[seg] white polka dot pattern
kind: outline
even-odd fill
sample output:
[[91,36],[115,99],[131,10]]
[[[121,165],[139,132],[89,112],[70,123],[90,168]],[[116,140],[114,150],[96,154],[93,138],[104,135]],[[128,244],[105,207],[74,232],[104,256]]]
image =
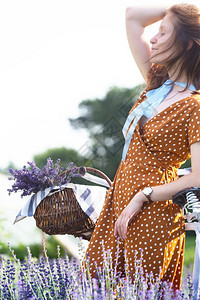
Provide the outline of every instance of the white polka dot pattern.
[[[190,156],[190,145],[195,142],[200,141],[200,95],[192,95],[171,105],[151,119],[143,126],[141,135],[138,123],[128,150],[125,162],[121,162],[107,197],[92,237],[87,251],[90,256],[90,269],[93,277],[96,272],[95,265],[101,266],[103,259],[101,241],[104,239],[105,249],[110,249],[114,263],[116,252],[116,239],[113,234],[114,224],[122,211],[127,205],[136,193],[141,190],[146,186],[152,186],[164,184],[178,178],[177,174],[177,170]],[[180,288],[183,260],[184,243],[185,239],[184,220],[179,207],[171,201],[167,201],[155,202],[151,205],[145,204],[140,212],[129,226],[126,240],[120,243],[119,260],[117,267],[119,272],[124,273],[124,249],[127,249],[127,257],[132,277],[134,277],[134,253],[141,248],[144,250],[143,263],[144,272],[150,273],[152,270],[155,275],[160,275],[161,280],[167,280],[173,283],[174,288]],[[144,91],[132,109],[140,102],[146,98]]]

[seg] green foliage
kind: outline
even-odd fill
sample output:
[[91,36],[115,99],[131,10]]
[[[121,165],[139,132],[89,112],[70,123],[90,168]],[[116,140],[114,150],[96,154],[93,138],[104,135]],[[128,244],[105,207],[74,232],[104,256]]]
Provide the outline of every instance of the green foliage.
[[122,130],[124,123],[131,108],[141,93],[144,88],[142,84],[133,89],[113,87],[108,92],[103,99],[94,99],[90,100],[88,99],[81,102],[79,106],[82,111],[82,115],[75,119],[70,119],[71,125],[75,128],[85,128],[89,133],[91,144],[86,155],[89,161],[91,166],[101,170],[112,179],[113,179],[121,159],[123,145],[124,143],[124,138],[122,134]]
[[187,231],[186,234],[185,250],[184,259],[184,264],[187,268],[188,267],[193,264],[194,260],[195,250],[195,239],[196,237],[195,232],[191,231]]
[[[36,164],[39,168],[43,168],[44,164],[46,166],[47,158],[51,157],[51,158],[54,162],[54,163],[59,159],[61,159],[60,166],[64,168],[65,169],[67,168],[70,162],[73,162],[75,166],[79,167],[82,166],[91,166],[90,161],[85,157],[79,154],[76,150],[72,149],[68,149],[64,147],[60,147],[62,148],[55,148],[49,149],[43,153],[34,156],[34,160]],[[76,177],[72,179],[72,182],[78,184],[86,184],[85,180],[81,178],[76,178]],[[88,185],[91,185],[93,183],[87,182]]]
[[78,166],[83,165],[85,164],[87,160],[79,154],[76,150],[72,149],[68,149],[64,147],[60,147],[62,148],[55,148],[49,149],[46,151],[40,154],[38,154],[34,156],[34,160],[36,164],[39,168],[43,168],[44,165],[45,167],[47,160],[47,158],[51,157],[51,158],[54,162],[54,163],[59,159],[61,159],[60,166],[66,169],[68,165],[70,162],[74,162],[74,164]]
[[[53,236],[49,236],[46,243],[46,248],[48,253],[49,259],[50,257],[52,259],[57,258],[57,247],[58,243]],[[15,253],[18,259],[19,258],[22,262],[27,256],[27,250],[26,245],[22,244],[20,244],[16,246],[11,246]],[[41,254],[42,256],[42,242],[41,240],[41,244],[34,244],[30,245],[31,252],[33,256],[34,257],[38,258]],[[0,242],[0,254],[3,254],[7,256],[8,257],[12,257],[12,254],[11,254],[7,244],[3,242]],[[60,250],[61,256],[64,256],[65,254],[65,249],[61,246]]]
[[180,169],[188,168],[191,167],[191,158],[189,159],[182,165]]

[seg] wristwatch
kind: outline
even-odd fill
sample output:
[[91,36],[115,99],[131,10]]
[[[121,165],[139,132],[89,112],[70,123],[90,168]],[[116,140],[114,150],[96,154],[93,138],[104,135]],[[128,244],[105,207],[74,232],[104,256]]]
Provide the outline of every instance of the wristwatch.
[[151,187],[146,187],[142,190],[143,194],[147,197],[149,203],[150,203],[154,202],[152,201],[150,195],[152,194],[153,190]]

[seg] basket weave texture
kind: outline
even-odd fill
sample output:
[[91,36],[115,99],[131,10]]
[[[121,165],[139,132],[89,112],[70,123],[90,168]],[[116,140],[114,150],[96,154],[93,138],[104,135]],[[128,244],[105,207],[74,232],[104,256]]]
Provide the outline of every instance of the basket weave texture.
[[34,217],[36,221],[36,226],[46,233],[50,235],[65,234],[70,234],[76,237],[82,237],[83,239],[90,240],[95,224],[82,209],[77,201],[72,188],[66,188],[63,190],[57,192],[49,196],[45,197],[37,207],[35,212]]
[[[62,190],[59,190],[51,195],[44,198],[37,207],[35,212],[34,217],[36,221],[36,226],[46,233],[50,235],[65,234],[70,234],[76,237],[81,237],[86,240],[90,240],[92,234],[95,227],[95,224],[90,218],[82,209],[77,200],[72,188],[66,188]],[[111,186],[111,181],[104,173],[99,170],[95,169],[91,167],[78,167],[78,173],[83,176],[88,172],[95,173],[106,180],[109,186]],[[66,173],[70,172],[70,170],[63,172]]]

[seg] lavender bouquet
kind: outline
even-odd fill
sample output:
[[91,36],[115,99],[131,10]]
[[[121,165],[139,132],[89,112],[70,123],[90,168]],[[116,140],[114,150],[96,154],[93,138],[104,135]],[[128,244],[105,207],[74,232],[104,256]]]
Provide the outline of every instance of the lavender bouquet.
[[41,169],[36,166],[35,162],[28,162],[28,167],[24,166],[22,170],[18,170],[8,169],[12,176],[13,177],[9,177],[9,180],[13,180],[15,181],[11,188],[12,189],[8,189],[9,195],[14,192],[22,191],[21,197],[23,197],[47,188],[55,186],[61,186],[71,181],[71,177],[80,177],[80,175],[74,173],[79,169],[75,166],[73,166],[73,162],[70,163],[66,169],[67,170],[71,170],[67,174],[64,172],[64,168],[60,167],[60,160],[59,158],[55,164],[51,158],[47,158],[47,164]]

